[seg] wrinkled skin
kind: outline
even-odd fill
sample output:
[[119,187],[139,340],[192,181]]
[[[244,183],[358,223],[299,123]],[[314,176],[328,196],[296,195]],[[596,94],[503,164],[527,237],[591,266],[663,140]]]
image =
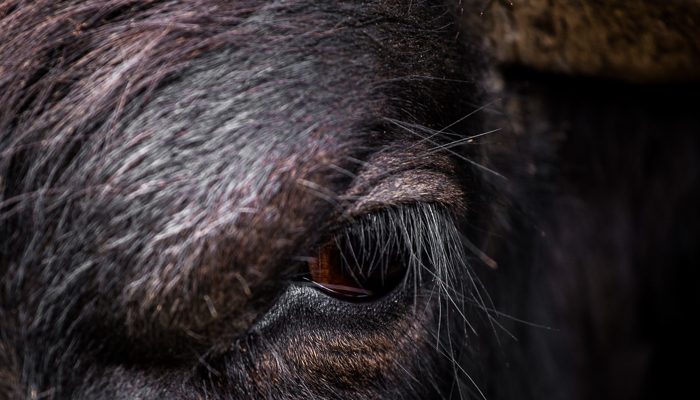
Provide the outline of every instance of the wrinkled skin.
[[[690,265],[699,258],[692,239],[697,237],[698,161],[697,116],[677,95],[692,89],[635,87],[600,82],[496,72],[482,49],[479,28],[457,23],[464,11],[481,9],[472,3],[370,1],[44,1],[0,3],[0,279],[0,398],[175,399],[404,399],[453,398],[522,399],[653,398],[682,389],[673,355],[683,350],[664,327],[677,325],[693,304]],[[389,254],[405,263],[406,278],[370,299],[358,301],[330,294],[298,277],[328,239],[345,234],[362,238],[364,254]]]

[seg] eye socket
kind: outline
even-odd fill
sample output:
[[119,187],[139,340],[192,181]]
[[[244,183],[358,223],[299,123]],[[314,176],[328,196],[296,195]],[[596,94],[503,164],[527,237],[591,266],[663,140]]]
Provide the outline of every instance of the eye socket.
[[[317,256],[308,260],[308,280],[328,294],[347,300],[367,300],[381,296],[391,291],[405,276],[409,265],[400,255],[396,246],[377,246],[377,242],[369,243],[353,238],[351,234],[346,234],[331,240],[321,247]],[[368,239],[363,234],[361,238]]]

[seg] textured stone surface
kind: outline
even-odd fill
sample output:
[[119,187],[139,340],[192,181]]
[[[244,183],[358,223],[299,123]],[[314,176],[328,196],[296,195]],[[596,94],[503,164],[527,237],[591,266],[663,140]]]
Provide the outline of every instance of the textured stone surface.
[[700,0],[512,0],[467,0],[461,5],[466,24],[482,24],[485,31],[484,41],[499,62],[506,64],[518,64],[549,72],[602,76],[633,81],[673,81],[700,80]]

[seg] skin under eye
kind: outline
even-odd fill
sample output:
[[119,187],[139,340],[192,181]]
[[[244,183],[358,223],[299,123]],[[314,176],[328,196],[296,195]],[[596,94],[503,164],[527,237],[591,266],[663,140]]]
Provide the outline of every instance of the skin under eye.
[[395,247],[389,248],[377,248],[376,242],[372,244],[362,243],[346,236],[339,239],[332,240],[321,247],[317,256],[308,261],[308,274],[309,280],[325,292],[331,295],[348,300],[367,300],[381,296],[392,290],[405,276],[408,264],[402,260]]

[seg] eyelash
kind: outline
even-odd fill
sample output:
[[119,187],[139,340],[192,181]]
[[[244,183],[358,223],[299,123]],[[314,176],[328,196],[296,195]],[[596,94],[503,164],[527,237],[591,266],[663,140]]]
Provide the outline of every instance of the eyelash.
[[398,286],[412,284],[416,289],[428,278],[436,282],[439,289],[447,294],[456,283],[455,268],[463,262],[463,253],[457,230],[452,221],[452,217],[443,207],[433,204],[416,204],[389,208],[357,219],[321,245],[315,255],[307,260],[303,279],[327,294],[348,301],[370,301],[386,295]]
[[367,238],[375,239],[374,231],[365,231],[363,226],[360,230],[361,236],[352,229],[346,230],[329,241],[320,248],[317,256],[312,258],[307,264],[308,268],[308,279],[323,291],[334,296],[350,300],[367,300],[381,296],[387,293],[405,278],[408,267],[406,261],[402,259],[400,249],[386,241],[380,247],[376,244],[382,242],[367,243]]

